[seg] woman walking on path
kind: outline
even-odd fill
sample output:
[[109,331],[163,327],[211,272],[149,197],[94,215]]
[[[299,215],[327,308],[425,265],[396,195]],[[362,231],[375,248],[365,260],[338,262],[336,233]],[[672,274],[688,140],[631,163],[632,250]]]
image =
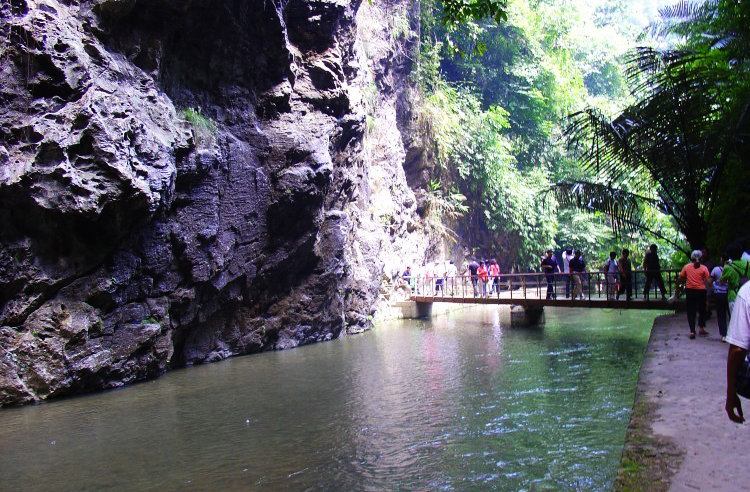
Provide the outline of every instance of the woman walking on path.
[[714,306],[716,310],[717,322],[722,341],[726,341],[727,329],[727,316],[729,312],[727,285],[721,281],[721,278],[726,257],[722,255],[719,265],[715,266],[711,272],[711,276],[713,280],[713,290]]
[[695,339],[696,310],[698,314],[698,320],[699,334],[703,336],[709,335],[705,329],[706,313],[706,296],[707,284],[711,278],[707,268],[699,262],[703,253],[699,250],[694,250],[691,255],[691,263],[686,264],[681,271],[679,277],[679,282],[685,282],[686,304],[688,322],[690,330],[690,339]]

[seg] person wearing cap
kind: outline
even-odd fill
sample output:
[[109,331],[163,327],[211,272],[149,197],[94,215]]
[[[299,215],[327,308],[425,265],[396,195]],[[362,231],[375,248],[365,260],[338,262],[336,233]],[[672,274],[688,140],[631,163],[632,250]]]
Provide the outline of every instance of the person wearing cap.
[[702,255],[701,250],[694,250],[691,255],[691,262],[685,265],[682,269],[677,282],[685,283],[686,306],[688,322],[690,331],[690,339],[695,339],[696,310],[698,315],[698,319],[699,335],[704,336],[709,335],[705,329],[706,319],[706,301],[707,285],[711,278],[707,268],[700,262]]

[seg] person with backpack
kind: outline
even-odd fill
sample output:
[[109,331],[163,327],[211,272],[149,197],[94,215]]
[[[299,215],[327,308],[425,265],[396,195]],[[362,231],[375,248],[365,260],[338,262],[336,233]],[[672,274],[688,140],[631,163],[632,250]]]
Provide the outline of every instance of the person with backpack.
[[728,246],[726,255],[729,258],[723,270],[721,280],[727,285],[727,295],[730,313],[733,311],[733,306],[739,290],[742,285],[747,282],[748,276],[750,273],[750,262],[741,259],[744,252],[744,248],[740,242],[734,242]]
[[695,328],[697,311],[699,332],[700,336],[707,336],[708,332],[705,330],[706,322],[706,298],[707,284],[711,278],[707,268],[700,261],[702,254],[700,250],[694,250],[691,255],[691,262],[685,265],[682,269],[677,282],[685,283],[685,290],[687,315],[690,332],[689,338],[694,339],[696,335]]
[[573,259],[571,259],[569,265],[573,282],[573,286],[572,299],[575,300],[579,298],[582,300],[584,299],[582,277],[585,272],[586,274],[586,266],[580,250],[575,250]]
[[607,300],[615,300],[617,292],[617,285],[618,263],[615,250],[610,252],[610,258],[605,263],[605,272],[606,290]]

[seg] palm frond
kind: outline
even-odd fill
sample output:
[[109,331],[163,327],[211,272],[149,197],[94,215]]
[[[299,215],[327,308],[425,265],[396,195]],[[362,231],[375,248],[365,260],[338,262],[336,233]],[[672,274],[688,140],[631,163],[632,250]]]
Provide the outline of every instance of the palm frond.
[[663,202],[619,188],[600,183],[579,180],[559,182],[551,186],[543,193],[544,198],[550,192],[561,206],[575,208],[586,213],[601,213],[606,216],[614,233],[618,236],[626,232],[643,231],[668,242],[678,249],[684,250],[681,246],[657,231],[651,230],[643,220],[644,206],[648,205],[667,215],[672,215]]
[[586,212],[600,212],[606,215],[610,222],[614,231],[618,233],[629,224],[639,224],[640,201],[649,201],[649,199],[634,194],[611,186],[592,182],[580,181],[564,182],[553,184],[546,192],[553,194],[559,204],[564,207],[573,207]]

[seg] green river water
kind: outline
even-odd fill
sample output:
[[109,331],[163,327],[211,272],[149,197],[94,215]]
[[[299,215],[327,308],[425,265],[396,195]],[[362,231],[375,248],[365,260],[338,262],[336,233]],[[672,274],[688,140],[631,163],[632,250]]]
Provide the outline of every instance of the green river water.
[[510,327],[507,307],[474,307],[427,321],[388,321],[371,332],[287,351],[265,353],[172,372],[159,379],[116,391],[0,411],[0,490],[375,490],[608,490],[614,480],[630,415],[638,371],[656,312],[546,308],[546,324],[540,328]]

